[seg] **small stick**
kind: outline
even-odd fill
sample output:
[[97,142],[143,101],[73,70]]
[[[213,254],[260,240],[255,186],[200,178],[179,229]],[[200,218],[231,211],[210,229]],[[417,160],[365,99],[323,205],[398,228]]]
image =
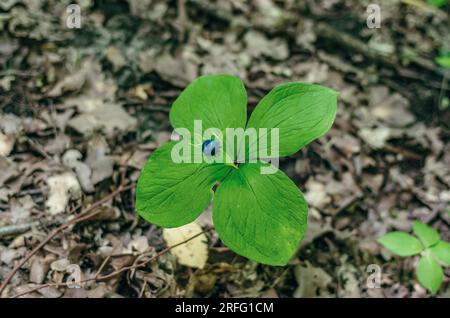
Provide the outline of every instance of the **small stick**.
[[27,223],[23,224],[10,225],[6,226],[0,228],[0,238],[5,236],[9,236],[23,233],[35,226],[38,226],[40,223],[36,221],[36,222]]

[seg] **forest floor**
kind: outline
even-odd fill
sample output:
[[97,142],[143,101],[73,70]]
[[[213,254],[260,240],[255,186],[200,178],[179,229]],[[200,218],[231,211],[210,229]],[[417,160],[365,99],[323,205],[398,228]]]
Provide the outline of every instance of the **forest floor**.
[[[66,24],[68,0],[9,0],[0,2],[0,193],[0,282],[4,283],[1,297],[430,297],[429,293],[419,285],[414,272],[418,257],[400,258],[383,249],[375,240],[392,230],[410,231],[413,220],[421,220],[437,229],[444,240],[450,240],[450,89],[443,68],[435,63],[435,57],[450,51],[449,4],[439,9],[424,5],[422,1],[378,0],[381,11],[381,28],[370,28],[366,25],[368,0],[253,1],[157,0],[81,0],[81,29],[69,29]],[[147,158],[160,145],[168,141],[172,132],[168,117],[171,104],[185,86],[201,74],[230,73],[243,79],[249,95],[249,112],[272,87],[288,81],[315,82],[340,91],[337,119],[331,131],[293,156],[281,160],[281,169],[300,187],[309,203],[309,228],[297,254],[286,267],[265,266],[236,255],[223,245],[212,227],[210,208],[197,220],[196,227],[205,229],[206,240],[193,240],[171,251],[163,230],[140,219],[134,211],[134,185]],[[380,288],[369,288],[372,271],[381,273]],[[438,296],[450,297],[449,270]],[[67,287],[67,279],[75,279],[81,269],[82,288]],[[197,259],[198,249],[207,252],[206,264]]]

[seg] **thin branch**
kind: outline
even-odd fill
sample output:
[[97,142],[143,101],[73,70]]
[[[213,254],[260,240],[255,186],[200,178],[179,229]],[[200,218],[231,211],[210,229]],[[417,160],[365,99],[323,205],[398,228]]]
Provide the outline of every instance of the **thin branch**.
[[32,227],[37,226],[40,224],[37,220],[36,222],[27,223],[23,224],[10,225],[2,227],[0,227],[0,238],[6,236],[8,236],[20,234],[25,232],[32,228]]

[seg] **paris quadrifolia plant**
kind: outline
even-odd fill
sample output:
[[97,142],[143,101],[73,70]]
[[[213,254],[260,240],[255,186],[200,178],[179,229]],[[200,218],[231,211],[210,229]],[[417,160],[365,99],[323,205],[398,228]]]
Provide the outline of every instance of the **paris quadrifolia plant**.
[[413,231],[417,238],[405,232],[397,231],[391,232],[378,239],[378,242],[395,254],[404,257],[419,255],[421,256],[416,268],[416,275],[419,283],[433,294],[436,294],[442,283],[444,276],[442,266],[450,266],[450,243],[441,240],[439,233],[433,228],[419,221],[415,221],[413,225]]
[[158,148],[151,156],[141,172],[137,185],[136,196],[136,209],[140,216],[149,222],[167,228],[179,227],[193,221],[213,202],[212,217],[215,228],[223,243],[238,254],[261,263],[281,266],[286,264],[296,252],[306,230],[308,209],[307,204],[297,185],[275,166],[279,158],[292,155],[309,143],[325,134],[331,127],[336,115],[338,93],[331,89],[318,85],[293,82],[280,85],[270,91],[257,105],[247,121],[247,95],[243,83],[239,78],[229,75],[210,75],[199,77],[186,87],[173,104],[170,111],[170,121],[175,131],[172,140]]

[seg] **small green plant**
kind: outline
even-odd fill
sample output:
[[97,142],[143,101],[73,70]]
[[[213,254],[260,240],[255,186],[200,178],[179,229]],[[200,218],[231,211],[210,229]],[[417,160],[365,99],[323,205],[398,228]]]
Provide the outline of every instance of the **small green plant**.
[[437,64],[438,64],[442,67],[448,69],[450,69],[450,53],[445,53],[447,54],[443,54],[437,57],[436,58],[435,60]]
[[[181,147],[189,156],[198,150],[202,152],[205,160],[201,162],[175,162],[173,155],[178,151],[180,141],[171,141],[163,145],[152,154],[142,171],[137,184],[136,197],[136,210],[145,220],[163,227],[178,227],[194,221],[213,201],[212,215],[215,228],[224,244],[237,253],[255,261],[272,265],[285,265],[296,251],[306,229],[308,208],[304,198],[297,185],[280,170],[270,174],[262,174],[262,168],[273,168],[272,164],[262,160],[274,157],[261,155],[261,150],[256,157],[244,162],[237,160],[239,153],[249,153],[239,142],[239,147],[228,147],[228,142],[235,140],[225,133],[226,138],[221,138],[219,133],[226,132],[231,128],[244,131],[269,129],[269,133],[256,135],[254,142],[248,141],[243,144],[262,144],[269,137],[279,136],[278,140],[272,138],[263,150],[276,148],[277,158],[292,155],[307,144],[325,134],[330,128],[335,118],[337,107],[337,93],[331,89],[314,84],[288,83],[278,86],[269,92],[258,104],[247,122],[247,94],[241,79],[228,75],[209,75],[198,78],[189,85],[174,102],[170,111],[170,122],[176,131],[186,130],[193,134],[188,147]],[[203,129],[215,129],[219,132],[210,136],[199,136],[195,128],[197,121],[201,121]],[[212,162],[208,159],[223,156],[224,145],[226,162]]]
[[448,0],[427,0],[428,3],[433,6],[437,7],[441,7],[447,4],[448,2]]
[[450,243],[441,240],[439,233],[431,227],[419,221],[415,221],[413,225],[413,231],[418,238],[404,232],[398,231],[389,233],[380,238],[378,242],[395,254],[405,257],[422,254],[416,269],[416,275],[420,284],[434,294],[438,291],[442,283],[444,277],[444,273],[441,266],[450,266]]

